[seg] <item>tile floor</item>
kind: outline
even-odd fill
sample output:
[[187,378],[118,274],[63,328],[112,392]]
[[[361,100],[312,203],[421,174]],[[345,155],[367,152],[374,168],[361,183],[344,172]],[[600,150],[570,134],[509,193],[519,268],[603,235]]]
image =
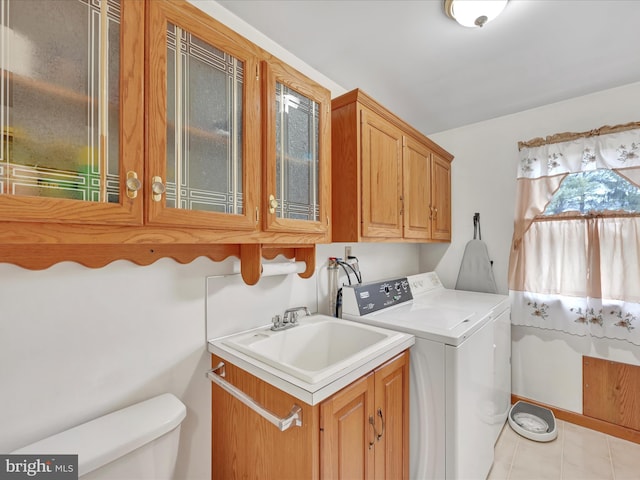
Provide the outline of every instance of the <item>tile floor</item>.
[[566,422],[558,420],[558,436],[554,441],[545,443],[531,441],[517,434],[506,424],[496,444],[494,463],[487,480],[549,480],[553,479],[564,480],[640,480],[640,445]]

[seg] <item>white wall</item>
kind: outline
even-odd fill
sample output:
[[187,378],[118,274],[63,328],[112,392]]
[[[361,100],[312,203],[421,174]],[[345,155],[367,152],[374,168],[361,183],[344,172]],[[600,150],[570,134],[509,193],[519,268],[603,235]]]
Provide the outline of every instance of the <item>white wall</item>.
[[[567,131],[580,132],[603,126],[640,120],[640,82],[629,85],[432,135],[429,137],[456,156],[452,165],[453,241],[449,247],[426,245],[421,246],[421,270],[435,269],[448,287],[454,287],[466,242],[473,236],[473,212],[480,212],[483,236],[494,264],[494,271],[500,293],[507,293],[507,278],[508,260],[513,227],[516,170],[518,157],[517,142]],[[589,339],[524,327],[512,327],[512,383],[513,393],[576,412],[582,412],[581,379],[581,355],[591,355],[640,365],[640,350],[624,341],[593,341]]]
[[[316,278],[302,281],[296,277],[263,279],[254,288],[237,284],[238,276],[217,281],[221,290],[205,295],[205,277],[231,272],[230,260],[217,264],[201,257],[187,266],[165,258],[150,266],[140,267],[120,260],[100,269],[89,269],[73,263],[62,263],[43,271],[29,271],[12,265],[0,264],[0,452],[7,452],[101,415],[164,392],[172,392],[187,405],[187,416],[182,427],[176,479],[210,479],[211,446],[210,441],[210,383],[204,376],[211,363],[206,349],[205,330],[206,299],[218,313],[238,301],[245,306],[245,316],[230,321],[221,315],[215,316],[209,332],[213,334],[268,323],[274,298],[282,299],[281,309],[298,304],[298,292],[308,300],[315,300]],[[371,245],[354,247],[353,253],[360,258],[365,280],[373,280],[392,275],[417,273],[418,249],[417,245]],[[344,89],[311,68],[210,0],[191,0],[194,4],[331,90],[334,96],[344,93]],[[344,245],[327,245],[318,247],[318,266],[322,267],[328,256],[343,256]],[[327,306],[326,289],[320,280],[318,294],[320,307]]]
[[[234,277],[222,281],[222,289],[205,294],[205,277],[230,272],[230,262],[215,263],[202,258],[184,266],[165,258],[145,268],[121,260],[98,270],[66,262],[42,271],[31,271],[0,263],[0,452],[7,452],[105,413],[163,392],[173,392],[187,405],[188,414],[182,428],[177,479],[210,479],[210,386],[204,375],[210,363],[205,344],[205,303],[222,307],[239,301],[264,315],[266,298],[275,295],[297,305],[297,298],[290,292],[301,292],[309,300],[316,287],[321,311],[327,303],[322,280],[315,286],[328,256],[342,256],[344,244],[318,246],[319,275],[311,280],[269,278],[254,287],[238,286]],[[506,292],[506,267],[511,231],[516,149],[516,141],[565,130],[578,130],[638,119],[640,88],[640,84],[431,136],[456,156],[453,166],[453,217],[454,239],[452,245],[355,245],[353,253],[360,258],[365,281],[436,268],[448,286],[454,285],[464,245],[471,236],[473,212],[480,210],[485,238],[494,261],[499,288]],[[534,377],[541,371],[531,364],[530,349],[558,343],[559,358],[573,358],[579,353],[564,339],[547,340],[527,331],[514,331],[514,392],[545,401],[549,388]],[[329,88],[334,96],[344,92],[340,87],[313,70],[209,0],[192,0],[195,4]],[[210,334],[227,332],[233,327],[219,314],[213,321]],[[625,357],[636,355],[616,345],[600,347],[599,354],[620,348]],[[251,327],[255,320],[246,316],[234,326]],[[567,373],[573,378],[579,374],[571,364]],[[255,317],[258,325],[269,320]],[[564,406],[563,399],[549,403]]]
[[[318,245],[318,274],[308,281],[295,276],[265,278],[252,288],[241,283],[238,276],[210,280],[209,297],[205,292],[207,276],[231,273],[232,258],[216,264],[202,257],[187,265],[181,265],[167,258],[145,268],[124,261],[118,261],[100,269],[89,269],[67,261],[42,271],[32,271],[0,263],[0,452],[7,452],[101,415],[164,392],[172,392],[187,405],[187,416],[183,424],[176,479],[209,479],[211,456],[210,429],[210,383],[204,376],[210,364],[205,338],[205,311],[208,302],[211,313],[209,335],[216,336],[268,323],[272,315],[288,307],[309,303],[313,310],[318,302],[321,310],[327,306],[326,261],[329,256],[343,256],[344,244]],[[417,273],[418,245],[376,245],[353,245],[353,254],[359,257],[365,280],[374,280],[388,276]],[[381,259],[389,259],[389,269]]]

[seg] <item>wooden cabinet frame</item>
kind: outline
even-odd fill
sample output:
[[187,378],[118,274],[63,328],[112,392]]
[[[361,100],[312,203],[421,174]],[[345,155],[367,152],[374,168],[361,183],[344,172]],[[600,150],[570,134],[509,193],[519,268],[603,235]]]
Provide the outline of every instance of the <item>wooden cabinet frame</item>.
[[[329,112],[321,115],[320,205],[321,218],[319,222],[267,222],[263,200],[263,178],[272,164],[263,158],[262,88],[263,84],[260,62],[267,62],[270,70],[296,89],[313,96],[328,107],[328,91],[184,0],[122,0],[121,50],[120,173],[120,204],[84,202],[74,200],[6,195],[0,195],[0,262],[9,262],[31,269],[45,268],[62,261],[74,261],[89,267],[100,267],[120,258],[142,265],[147,265],[165,256],[185,264],[202,255],[217,261],[232,256],[240,257],[243,280],[252,285],[260,279],[262,258],[273,258],[279,254],[306,262],[307,268],[300,275],[306,278],[313,274],[315,267],[315,244],[330,241],[330,203]],[[164,203],[151,201],[152,178],[158,176],[166,182],[166,33],[168,20],[245,62],[245,91],[243,101],[243,184],[244,208],[242,214],[236,215],[165,208]],[[143,184],[135,199],[128,198],[125,191],[128,171],[135,172]]]
[[[56,224],[80,223],[88,225],[108,224],[113,225],[141,225],[143,221],[143,207],[139,194],[137,199],[129,199],[126,194],[126,182],[127,172],[135,172],[141,180],[143,175],[144,141],[144,122],[143,71],[139,64],[144,56],[144,3],[137,0],[122,0],[121,8],[120,75],[121,94],[119,108],[120,112],[119,165],[120,180],[119,203],[84,202],[70,199],[43,197],[28,197],[8,194],[0,195],[0,222],[31,222],[47,224]],[[43,84],[41,88],[52,91],[52,86]],[[28,236],[18,240],[21,244],[28,240]],[[7,228],[1,223],[0,228]]]
[[372,242],[420,242],[451,241],[451,191],[450,164],[453,159],[452,155],[396,116],[360,90],[356,89],[332,100],[332,176],[333,242],[367,241]]
[[[331,167],[330,132],[330,92],[293,69],[280,62],[272,62],[262,61],[263,89],[262,93],[263,109],[263,131],[265,136],[263,143],[265,170],[262,194],[262,208],[264,220],[264,230],[274,232],[289,232],[312,233],[324,235],[328,241],[330,237],[331,190],[330,175]],[[278,218],[274,213],[269,213],[269,195],[275,195],[276,189],[276,144],[275,101],[276,81],[316,102],[319,106],[319,134],[318,157],[319,161],[318,182],[318,189],[319,217],[318,221],[306,221]]]
[[406,350],[318,404],[311,406],[213,354],[211,367],[216,368],[222,360],[225,364],[226,374],[225,379],[277,416],[287,416],[292,404],[300,405],[303,425],[281,432],[266,420],[216,385],[212,384],[212,480],[223,480],[242,478],[282,478],[320,480],[335,480],[355,478],[389,480],[409,480],[409,351]]
[[409,480],[409,352],[405,351],[326,400],[320,406],[321,478],[335,480],[357,478],[368,479]]
[[[258,194],[260,190],[261,163],[260,154],[260,98],[259,51],[252,44],[233,32],[213,23],[213,19],[206,17],[192,5],[151,0],[148,4],[147,19],[146,102],[147,108],[147,163],[145,189],[145,200],[147,212],[146,223],[153,225],[178,226],[201,228],[211,226],[216,229],[245,230],[252,231],[258,229]],[[157,201],[153,201],[152,178],[159,177],[166,185],[167,131],[167,22],[176,25],[215,47],[239,59],[244,65],[242,152],[243,192],[243,213],[237,215],[225,213],[170,208],[166,208],[166,193]]]

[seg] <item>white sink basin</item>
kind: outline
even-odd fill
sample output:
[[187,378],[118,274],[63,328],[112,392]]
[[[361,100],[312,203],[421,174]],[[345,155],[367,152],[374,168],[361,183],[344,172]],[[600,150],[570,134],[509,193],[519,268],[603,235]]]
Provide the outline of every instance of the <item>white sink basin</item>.
[[273,331],[268,328],[259,329],[230,336],[223,340],[223,344],[311,384],[320,382],[361,360],[365,360],[403,337],[402,333],[367,325],[322,315],[314,315],[301,318],[298,325],[282,331]]

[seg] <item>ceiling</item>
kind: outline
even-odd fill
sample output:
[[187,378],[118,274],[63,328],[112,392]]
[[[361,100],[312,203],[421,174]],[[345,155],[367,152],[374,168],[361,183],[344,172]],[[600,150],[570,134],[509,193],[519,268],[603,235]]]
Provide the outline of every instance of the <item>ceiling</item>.
[[502,15],[481,29],[462,27],[444,15],[442,0],[217,0],[220,4],[321,73],[346,89],[360,88],[426,135],[618,86],[640,81],[640,0],[510,0]]

